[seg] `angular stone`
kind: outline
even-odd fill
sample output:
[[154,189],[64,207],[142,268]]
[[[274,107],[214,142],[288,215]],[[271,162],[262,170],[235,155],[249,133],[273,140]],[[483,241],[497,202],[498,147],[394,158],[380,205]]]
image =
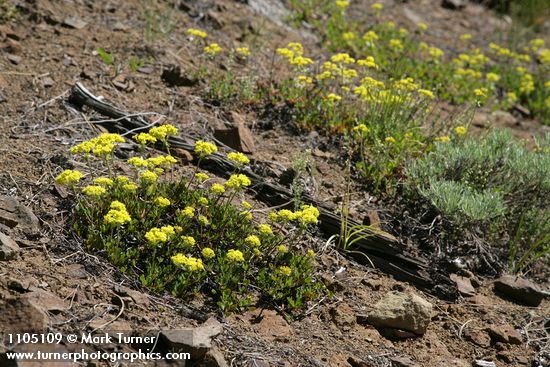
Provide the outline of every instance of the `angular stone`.
[[497,367],[497,366],[494,362],[490,361],[479,360],[475,360],[473,364],[474,367]]
[[544,292],[534,283],[524,278],[511,275],[504,275],[494,282],[494,288],[496,292],[509,298],[518,303],[530,306],[538,306],[544,298],[548,296],[548,292]]
[[11,332],[45,332],[48,328],[48,317],[44,311],[36,306],[27,299],[23,298],[0,300],[0,322],[0,330]]
[[33,291],[25,294],[21,296],[22,299],[26,299],[37,308],[43,311],[53,312],[57,312],[67,310],[68,306],[62,299],[51,293],[37,288]]
[[22,228],[24,232],[31,234],[37,234],[40,230],[39,220],[29,208],[19,203],[16,198],[9,196],[0,196],[0,223],[1,223],[11,228],[18,226]]
[[407,292],[392,291],[387,293],[374,307],[373,311],[369,313],[368,318],[369,323],[376,327],[402,329],[400,330],[410,331],[418,335],[424,335],[431,320],[432,304],[415,294]]
[[333,307],[330,311],[331,316],[334,323],[340,328],[345,331],[350,330],[354,326],[356,322],[356,318],[355,313],[351,307],[347,303],[342,303],[337,306]]
[[170,349],[178,350],[178,351],[190,353],[192,359],[202,359],[205,355],[212,347],[212,340],[223,332],[223,326],[214,318],[210,318],[201,326],[194,328],[186,328],[175,330],[165,330],[161,332],[161,338]]
[[454,281],[460,294],[463,296],[473,296],[475,293],[475,289],[472,284],[469,278],[455,274],[451,274],[450,277],[451,280]]
[[419,366],[410,358],[405,356],[397,356],[395,357],[391,357],[389,358],[392,363],[392,367],[415,367]]
[[247,127],[242,124],[237,124],[236,126],[231,128],[225,129],[217,129],[213,132],[215,137],[226,145],[232,148],[241,152],[249,154],[253,154],[255,151],[254,139],[253,138],[252,133]]
[[205,367],[229,367],[229,366],[225,359],[223,355],[223,353],[216,348],[211,348],[206,354],[202,363]]
[[17,255],[19,253],[20,249],[16,242],[10,237],[0,232],[0,261],[10,260],[14,259]]
[[78,17],[68,17],[64,19],[63,24],[71,28],[77,29],[79,30],[85,28],[88,23]]
[[486,330],[490,336],[494,343],[499,342],[513,344],[522,344],[522,337],[519,332],[509,325],[499,325],[497,326],[492,326],[487,328]]
[[485,331],[481,330],[466,329],[464,332],[464,338],[469,341],[481,347],[489,347],[491,343],[491,339],[490,337]]

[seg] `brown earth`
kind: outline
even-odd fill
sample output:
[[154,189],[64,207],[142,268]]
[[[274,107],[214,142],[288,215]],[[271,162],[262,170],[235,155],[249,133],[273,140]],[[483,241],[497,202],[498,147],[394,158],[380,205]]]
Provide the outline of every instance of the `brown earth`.
[[[69,230],[71,212],[63,193],[52,184],[59,171],[77,165],[67,153],[67,148],[98,133],[102,128],[89,122],[103,117],[76,111],[66,100],[74,83],[80,81],[92,91],[128,111],[157,112],[191,138],[211,136],[213,130],[241,119],[251,128],[256,148],[253,158],[271,162],[272,175],[279,175],[310,148],[314,196],[338,207],[346,187],[345,169],[339,163],[339,153],[329,149],[323,137],[312,134],[296,135],[280,125],[265,130],[261,116],[245,111],[228,111],[205,102],[194,87],[168,87],[160,78],[167,65],[178,65],[184,70],[195,62],[184,32],[189,27],[205,28],[222,47],[250,44],[271,49],[299,39],[314,53],[320,51],[317,37],[306,30],[295,30],[284,24],[284,7],[279,1],[176,1],[172,9],[167,5],[160,6],[159,14],[169,14],[171,30],[165,35],[158,31],[150,42],[145,42],[144,1],[18,1],[19,11],[15,18],[0,26],[0,102],[0,152],[0,195],[12,196],[33,210],[40,222],[40,233],[28,233],[0,224],[0,230],[16,240],[21,249],[14,259],[0,262],[0,334],[29,327],[42,331],[70,333],[76,330],[92,330],[107,324],[111,329],[139,331],[196,326],[212,315],[223,323],[224,332],[214,343],[230,366],[472,366],[475,360],[494,361],[497,366],[543,366],[550,362],[549,299],[534,308],[519,305],[494,295],[491,279],[473,279],[475,295],[450,302],[439,299],[340,255],[322,238],[311,238],[312,246],[321,254],[319,261],[321,271],[334,296],[312,306],[301,320],[287,321],[274,310],[259,310],[224,318],[198,299],[188,306],[166,295],[148,294],[135,279],[126,278],[99,256],[87,252]],[[419,19],[430,24],[429,40],[444,49],[452,46],[450,35],[467,32],[477,36],[510,26],[482,6],[469,3],[463,11],[450,11],[429,1],[388,3],[386,16],[405,26]],[[364,320],[375,304],[390,290],[415,292],[434,305],[431,323],[423,337],[402,338],[375,328]],[[481,109],[473,121],[481,132],[490,125],[510,127],[519,138],[527,139],[547,129],[537,122],[504,112],[493,113]],[[372,203],[368,194],[359,190],[352,195],[352,216],[360,220],[369,209],[384,210]],[[100,47],[112,52],[124,78],[113,79],[114,73],[94,51]],[[493,329],[503,330],[503,325],[520,333],[519,344],[499,342]],[[126,62],[133,55],[147,60],[144,70],[132,72]],[[269,68],[270,55],[260,57],[261,68]],[[104,350],[104,346],[91,344],[90,350]],[[126,345],[111,346],[126,351]],[[353,6],[367,6],[364,1]]]

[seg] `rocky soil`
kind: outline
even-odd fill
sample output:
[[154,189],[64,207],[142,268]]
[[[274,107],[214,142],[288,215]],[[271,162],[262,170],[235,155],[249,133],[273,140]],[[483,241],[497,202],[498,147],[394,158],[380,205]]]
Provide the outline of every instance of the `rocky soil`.
[[[319,48],[317,37],[306,28],[297,31],[285,23],[288,12],[283,2],[262,0],[234,1],[225,0],[157,2],[130,0],[124,2],[75,0],[71,1],[10,1],[19,7],[16,16],[0,25],[0,334],[0,366],[40,366],[43,362],[9,361],[6,354],[12,350],[71,351],[134,352],[141,347],[133,343],[116,343],[8,343],[8,333],[87,333],[122,332],[134,336],[158,335],[155,350],[164,353],[171,351],[190,352],[193,361],[138,361],[134,362],[86,361],[58,361],[47,365],[63,366],[126,365],[284,366],[401,367],[424,366],[550,366],[550,304],[548,279],[531,280],[509,276],[487,279],[462,268],[449,275],[457,289],[456,297],[448,301],[339,254],[322,235],[312,239],[324,281],[334,295],[312,305],[299,320],[286,320],[277,309],[263,308],[224,317],[198,297],[190,305],[164,294],[152,294],[139,286],[139,282],[122,274],[98,254],[89,253],[70,231],[71,209],[68,193],[53,182],[60,170],[77,166],[66,150],[72,145],[106,129],[90,120],[103,118],[90,111],[79,111],[66,100],[76,81],[125,110],[160,113],[190,138],[211,137],[216,130],[241,126],[233,144],[259,161],[271,162],[267,169],[276,182],[306,148],[311,151],[313,194],[319,201],[340,205],[346,184],[337,151],[331,151],[317,134],[296,135],[276,123],[267,123],[260,116],[248,111],[228,111],[205,102],[193,87],[167,82],[165,71],[176,65],[183,70],[195,61],[185,45],[185,28],[195,27],[207,30],[219,44],[233,46],[247,41],[274,48],[298,39],[310,48]],[[431,23],[433,42],[444,48],[450,34],[492,31],[506,23],[484,7],[468,1],[463,9],[447,9],[432,1],[387,2],[387,16],[405,25],[418,19]],[[517,137],[528,139],[547,128],[530,119],[502,111],[479,110],[473,120],[478,133],[493,125],[512,128]],[[358,220],[382,209],[364,191],[352,194],[352,216]],[[159,31],[146,43],[145,3],[159,5],[158,21],[166,34]],[[98,46],[112,51],[122,70],[115,76],[96,53]],[[133,73],[126,62],[133,56],[145,59],[145,64]],[[192,169],[188,152],[179,152],[183,171]]]

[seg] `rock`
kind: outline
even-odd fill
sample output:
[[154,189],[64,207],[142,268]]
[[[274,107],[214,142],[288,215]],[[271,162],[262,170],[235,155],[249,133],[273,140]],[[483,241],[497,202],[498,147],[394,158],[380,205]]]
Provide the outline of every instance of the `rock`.
[[10,237],[0,232],[0,261],[12,260],[16,257],[20,250],[20,249],[16,242]]
[[37,308],[45,312],[58,312],[67,310],[68,306],[62,299],[51,293],[37,288],[33,291],[25,294],[20,297],[27,300]]
[[368,363],[365,361],[354,356],[350,356],[347,360],[348,364],[352,366],[350,367],[373,367],[373,365]]
[[453,10],[458,10],[463,9],[466,5],[466,1],[464,0],[443,0],[441,4],[443,6],[442,7]]
[[135,86],[133,82],[130,78],[123,74],[118,74],[112,81],[113,85],[118,89],[124,91],[129,92],[133,91]]
[[501,361],[507,364],[511,363],[515,360],[514,359],[510,354],[510,352],[506,351],[502,351],[497,353],[496,358]]
[[182,75],[180,66],[175,65],[170,65],[162,71],[161,78],[164,83],[170,87],[175,86],[183,86],[190,87],[195,85],[198,83],[198,79],[192,79],[184,75]]
[[241,152],[249,154],[253,154],[255,151],[254,139],[253,139],[251,131],[247,127],[242,124],[239,124],[234,127],[227,129],[217,129],[213,132],[215,137],[226,145],[232,148]]
[[475,293],[475,289],[471,283],[470,279],[466,277],[455,274],[451,274],[450,277],[451,280],[454,281],[460,294],[463,296],[473,296]]
[[369,323],[376,327],[386,327],[399,329],[412,332],[419,335],[424,335],[431,320],[432,304],[415,294],[406,292],[391,291],[387,293],[374,307],[373,311],[369,313],[368,318]]
[[254,359],[249,360],[247,365],[245,366],[250,367],[270,367],[270,364],[264,360],[262,360],[254,358]]
[[149,307],[150,303],[149,298],[146,294],[121,286],[115,286],[113,290],[114,290],[114,292],[120,296],[125,297],[129,297],[133,302],[142,307],[147,308]]
[[333,307],[330,311],[331,316],[334,323],[341,329],[345,331],[349,331],[356,323],[356,318],[354,310],[346,303],[342,303],[337,306]]
[[7,58],[12,64],[17,65],[22,61],[22,57],[13,54],[9,54],[8,53]]
[[510,113],[509,112],[497,110],[498,111],[493,112],[491,117],[494,121],[495,125],[507,127],[512,128],[518,125],[518,121],[517,118]]
[[494,362],[490,361],[478,360],[474,360],[473,365],[475,367],[497,367],[497,366]]
[[210,318],[203,324],[195,328],[187,328],[161,331],[160,336],[169,349],[173,349],[178,351],[190,353],[192,359],[198,360],[203,358],[208,351],[212,348],[212,339],[219,335],[223,332],[223,326],[214,318]]
[[267,340],[288,341],[290,336],[292,335],[292,331],[286,320],[279,314],[273,310],[262,309],[251,313],[249,322],[255,325],[255,330]]
[[392,367],[414,367],[419,366],[408,357],[403,356],[401,357],[391,357],[388,359],[392,362]]
[[513,344],[522,344],[522,338],[521,334],[509,325],[499,325],[497,326],[492,326],[487,328],[486,330],[490,336],[494,343],[499,342]]
[[216,348],[213,348],[207,352],[202,363],[203,367],[229,367],[222,353]]
[[23,50],[21,44],[17,41],[10,39],[6,40],[0,47],[1,49],[6,52],[13,55],[21,55]]
[[517,302],[518,303],[536,307],[541,303],[542,299],[549,295],[548,293],[541,291],[537,285],[526,279],[521,277],[510,275],[504,275],[494,282],[494,290],[501,295],[503,295]]
[[465,339],[473,343],[478,346],[483,347],[485,348],[490,346],[491,342],[491,339],[489,335],[485,331],[481,330],[466,329],[463,334]]
[[78,17],[68,17],[64,19],[63,24],[71,28],[77,29],[79,30],[85,28],[88,23]]
[[0,315],[3,315],[0,319],[0,330],[7,332],[29,332],[44,333],[48,328],[48,317],[44,311],[33,304],[29,299],[21,298],[12,298],[10,299],[0,300]]
[[16,198],[9,196],[0,196],[0,223],[12,228],[17,226],[22,229],[25,233],[32,234],[37,234],[40,230],[39,220],[29,208],[19,203]]
[[182,148],[173,148],[172,150],[172,154],[176,157],[181,159],[183,163],[188,163],[193,161],[193,154],[188,151]]
[[55,85],[55,81],[50,77],[45,77],[41,79],[41,84],[42,82],[43,87],[48,88],[49,88]]
[[66,266],[66,273],[65,273],[68,278],[79,279],[87,279],[89,275],[88,274],[85,269],[83,265],[75,263],[76,264],[70,264]]

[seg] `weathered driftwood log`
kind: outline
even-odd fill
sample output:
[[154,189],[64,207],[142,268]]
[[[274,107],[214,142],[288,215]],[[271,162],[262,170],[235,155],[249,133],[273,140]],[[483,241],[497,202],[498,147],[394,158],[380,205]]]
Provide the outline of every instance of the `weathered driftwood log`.
[[[365,255],[353,256],[359,261],[365,263],[371,262],[376,267],[400,280],[409,281],[420,288],[433,291],[435,285],[442,281],[448,284],[447,277],[437,273],[437,283],[429,276],[432,271],[424,260],[407,253],[400,242],[393,236],[385,232],[372,230],[367,237],[356,243],[355,249]],[[132,114],[121,110],[95,96],[79,83],[75,83],[68,101],[79,108],[86,107],[115,120],[104,124],[109,129],[120,132],[148,127],[151,122],[136,114]],[[267,182],[265,178],[253,172],[249,168],[243,171],[252,181],[251,190],[255,195],[257,199],[270,205],[282,205],[292,201],[293,194],[286,188],[273,183]],[[320,208],[320,229],[328,236],[340,233],[341,223],[341,218],[333,213],[328,207],[305,195],[302,200]],[[234,164],[222,155],[216,153],[201,162],[202,167],[219,175],[227,177],[236,170]],[[194,143],[179,137],[171,137],[169,142],[172,147],[185,149],[190,152],[194,152]],[[348,226],[353,226],[359,223],[348,219]],[[194,156],[195,161],[199,157]]]

